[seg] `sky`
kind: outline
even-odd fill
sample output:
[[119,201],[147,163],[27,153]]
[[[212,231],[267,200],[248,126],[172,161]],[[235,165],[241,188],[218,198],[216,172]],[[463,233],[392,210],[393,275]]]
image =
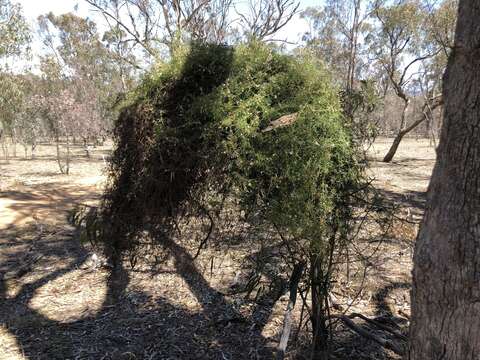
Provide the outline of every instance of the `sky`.
[[[94,21],[98,18],[98,28],[101,32],[103,22],[98,13],[94,12],[84,0],[13,0],[13,2],[17,2],[21,4],[23,9],[24,14],[30,23],[33,29],[35,29],[37,17],[51,11],[56,15],[72,12],[77,9],[76,13],[83,17],[88,17]],[[306,22],[297,15],[275,36],[275,38],[295,43],[308,29]],[[300,8],[301,10],[311,6],[318,6],[322,4],[323,0],[300,0]],[[32,46],[34,53],[41,51],[41,44],[39,44],[37,39]],[[241,9],[241,4],[246,0],[237,0],[237,4]]]
[[80,0],[14,0],[14,2],[20,3],[22,6],[24,14],[29,20],[33,22],[40,15],[45,14],[51,11],[57,15],[64,13],[73,11],[77,4],[79,8],[79,13],[83,16],[88,15],[88,9],[87,5],[84,1]]
[[[71,11],[73,11],[76,5],[78,5],[79,14],[83,16],[89,15],[89,8],[85,1],[81,0],[15,0],[22,5],[25,14],[29,19],[34,20],[40,15],[47,13],[51,11],[56,15]],[[300,8],[303,9],[310,6],[319,6],[324,0],[300,0]],[[241,0],[236,2],[242,2]]]

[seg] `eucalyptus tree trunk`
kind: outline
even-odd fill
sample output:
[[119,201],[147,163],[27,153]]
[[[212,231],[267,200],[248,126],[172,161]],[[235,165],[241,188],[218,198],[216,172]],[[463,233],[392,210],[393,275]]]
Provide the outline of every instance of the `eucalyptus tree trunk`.
[[0,140],[2,147],[3,152],[5,161],[7,163],[9,163],[9,153],[8,140],[6,136],[6,135],[0,133]]
[[37,143],[35,137],[34,137],[32,141],[31,148],[31,159],[35,159],[35,152],[37,145]]
[[411,338],[409,360],[471,360],[480,358],[480,20],[480,2],[476,0],[460,0],[455,46],[449,61],[444,81],[445,116],[438,151],[438,157],[429,187],[427,208],[415,249],[413,278]]
[[65,174],[69,175],[70,167],[71,156],[70,151],[70,142],[68,133],[67,132],[66,139],[66,159]]
[[62,164],[60,146],[60,141],[58,133],[56,133],[55,136],[56,151],[57,161],[59,168],[60,171],[63,175],[64,171],[64,168]]
[[60,137],[57,131],[55,137],[56,146],[57,162],[61,173],[64,174],[68,175],[69,174],[70,162],[70,151],[69,138],[67,134],[66,138],[66,151],[65,164],[62,163],[62,158],[60,144]]
[[11,140],[13,152],[13,157],[16,158],[17,156],[17,139],[16,130],[14,129],[13,128],[12,133]]
[[382,161],[386,162],[390,162],[393,158],[396,153],[401,142],[405,135],[406,135],[418,126],[423,122],[427,120],[432,112],[439,106],[443,105],[443,97],[439,96],[432,99],[427,99],[423,105],[422,111],[418,118],[414,120],[411,124],[407,125],[406,122],[406,113],[408,109],[409,105],[409,101],[404,103],[405,105],[402,114],[402,120],[401,127],[394,139],[394,140],[389,150]]
[[402,100],[404,101],[404,105],[402,111],[401,118],[401,122],[400,129],[395,137],[393,142],[389,150],[382,161],[386,162],[390,162],[393,158],[397,151],[401,141],[406,134],[405,130],[407,113],[411,102],[409,98],[403,95]]
[[312,359],[325,360],[328,356],[328,338],[327,315],[327,296],[328,294],[327,283],[324,272],[322,268],[322,258],[317,254],[312,254],[310,258],[310,278],[312,301],[312,324],[313,336]]

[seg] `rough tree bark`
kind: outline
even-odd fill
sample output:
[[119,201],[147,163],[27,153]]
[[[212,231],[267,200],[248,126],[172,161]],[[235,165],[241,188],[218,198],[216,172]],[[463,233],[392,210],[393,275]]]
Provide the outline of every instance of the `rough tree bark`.
[[480,353],[480,20],[480,0],[460,0],[455,46],[449,61],[444,80],[445,117],[438,152],[438,157],[429,187],[427,208],[415,249],[413,278],[411,338],[409,360],[468,360],[479,359]]

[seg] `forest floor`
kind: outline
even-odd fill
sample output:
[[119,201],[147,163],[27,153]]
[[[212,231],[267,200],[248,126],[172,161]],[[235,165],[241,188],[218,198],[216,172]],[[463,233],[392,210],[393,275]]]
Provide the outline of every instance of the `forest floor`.
[[[132,269],[126,265],[125,275],[112,286],[108,269],[96,265],[91,245],[80,243],[76,229],[67,222],[68,212],[78,204],[97,204],[105,183],[105,162],[110,150],[109,146],[95,148],[88,159],[81,147],[74,149],[70,175],[59,175],[54,146],[40,145],[35,159],[14,158],[8,163],[0,162],[0,360],[41,359],[271,359],[279,340],[288,294],[267,282],[247,295],[233,291],[242,280],[243,270],[251,264],[252,245],[247,238],[230,243],[228,248],[214,241],[193,261],[199,241],[195,238],[166,244],[152,256],[148,256]],[[375,179],[375,186],[400,206],[399,214],[409,220],[395,222],[386,239],[378,243],[376,255],[372,260],[360,293],[355,285],[344,280],[335,287],[334,295],[339,307],[371,317],[392,317],[404,332],[410,310],[409,301],[413,244],[425,201],[425,193],[436,155],[428,140],[404,139],[392,164],[386,164],[379,161],[388,148],[391,139],[379,139],[370,150],[370,170]],[[339,326],[333,350],[334,359],[397,359],[393,353]],[[287,358],[294,359],[309,358],[304,332],[294,328]],[[113,291],[120,294],[120,302],[112,302]],[[284,282],[279,287],[284,290],[288,276],[278,276]],[[367,328],[367,324],[357,321],[358,325]]]

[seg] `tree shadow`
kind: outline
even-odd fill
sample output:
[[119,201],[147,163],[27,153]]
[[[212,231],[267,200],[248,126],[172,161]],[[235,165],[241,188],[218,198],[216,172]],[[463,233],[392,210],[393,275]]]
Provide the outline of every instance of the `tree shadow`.
[[96,201],[99,197],[98,191],[94,191],[90,188],[62,183],[51,183],[47,184],[32,185],[27,188],[19,190],[13,190],[0,192],[3,204],[3,208],[0,212],[1,216],[5,213],[5,220],[0,221],[0,227],[14,226],[36,218],[55,218],[63,220],[66,212],[76,205],[83,203]]
[[[401,356],[385,348],[377,343],[358,334],[353,332],[341,322],[337,322],[336,333],[334,344],[334,359],[378,359],[401,360]],[[398,281],[388,283],[376,291],[372,298],[374,307],[374,317],[369,317],[384,326],[406,337],[408,332],[408,319],[395,315],[387,299],[393,291],[400,289],[405,290],[410,289],[411,285],[410,282]],[[380,328],[365,321],[356,319],[355,323],[359,328],[376,336],[396,343],[399,348],[405,348],[406,345],[405,338],[401,339],[391,333]]]
[[[241,359],[272,358],[273,350],[261,333],[264,324],[243,313],[222,294],[213,288],[197,268],[192,257],[182,246],[171,240],[163,240],[162,244],[172,256],[176,273],[181,277],[201,306],[201,310],[193,310],[176,305],[163,297],[152,300],[150,295],[140,290],[127,290],[130,280],[129,272],[121,265],[109,272],[105,282],[107,289],[100,307],[95,311],[90,311],[67,320],[52,319],[40,309],[33,306],[32,302],[42,287],[74,272],[88,273],[93,271],[107,276],[107,271],[88,269],[89,252],[73,238],[73,233],[66,233],[63,238],[54,240],[45,235],[43,239],[33,238],[25,244],[12,238],[17,232],[10,228],[6,239],[2,239],[2,264],[0,268],[0,323],[15,339],[25,359],[130,359],[134,358],[173,359]],[[26,274],[17,275],[17,269],[35,257],[41,259],[34,263]],[[20,289],[12,295],[12,284],[18,284]],[[53,262],[59,265],[48,271]],[[75,288],[86,284],[71,284]]]
[[392,310],[387,299],[393,291],[398,290],[411,290],[411,283],[406,281],[393,281],[395,282],[390,282],[380,288],[373,294],[372,298],[374,302],[375,310],[375,314],[378,316],[384,316],[393,319],[397,319],[404,325],[405,319],[398,318],[392,311]]
[[420,191],[408,191],[400,193],[399,192],[383,189],[377,189],[387,200],[392,201],[396,204],[405,207],[409,208],[416,214],[422,214],[425,208],[426,200],[426,192]]
[[[228,344],[229,348],[233,346],[239,349],[244,348],[250,348],[249,354],[239,358],[272,358],[273,354],[273,349],[266,345],[267,340],[261,334],[270,314],[274,304],[278,297],[268,305],[260,304],[256,304],[250,316],[243,315],[235,306],[226,299],[224,294],[211,287],[209,283],[198,269],[192,256],[185,248],[169,238],[163,237],[161,241],[162,245],[169,250],[173,257],[174,261],[174,266],[177,272],[185,281],[189,289],[201,305],[202,309],[202,316],[206,316],[211,320],[218,331],[221,327],[227,327],[232,329],[226,333],[219,331],[215,337],[219,344]],[[246,344],[246,338],[251,345]],[[234,332],[238,335],[232,336]],[[261,313],[261,317],[257,316]]]
[[[77,355],[76,343],[79,329],[85,329],[95,325],[95,322],[105,314],[105,310],[118,296],[119,292],[124,292],[128,284],[128,277],[123,269],[109,274],[108,279],[108,288],[100,311],[94,316],[80,316],[78,320],[67,322],[52,320],[30,305],[31,301],[41,287],[79,269],[84,264],[88,257],[88,251],[72,238],[68,236],[62,240],[54,241],[43,241],[38,238],[31,240],[30,249],[25,250],[25,246],[21,245],[19,251],[10,251],[7,256],[3,253],[4,260],[0,272],[0,309],[1,323],[16,339],[24,357],[28,359],[60,359],[73,358]],[[43,272],[41,267],[49,269],[52,263],[61,263],[61,265],[32,281],[22,282],[22,278],[31,274],[36,275]],[[8,294],[9,283],[21,284],[20,289],[12,296]],[[25,271],[19,274],[17,269],[25,266],[29,267]],[[2,250],[9,250],[3,247],[13,242],[2,242]],[[11,229],[9,233],[15,236],[15,229]],[[41,260],[36,262],[32,262],[32,258]]]

